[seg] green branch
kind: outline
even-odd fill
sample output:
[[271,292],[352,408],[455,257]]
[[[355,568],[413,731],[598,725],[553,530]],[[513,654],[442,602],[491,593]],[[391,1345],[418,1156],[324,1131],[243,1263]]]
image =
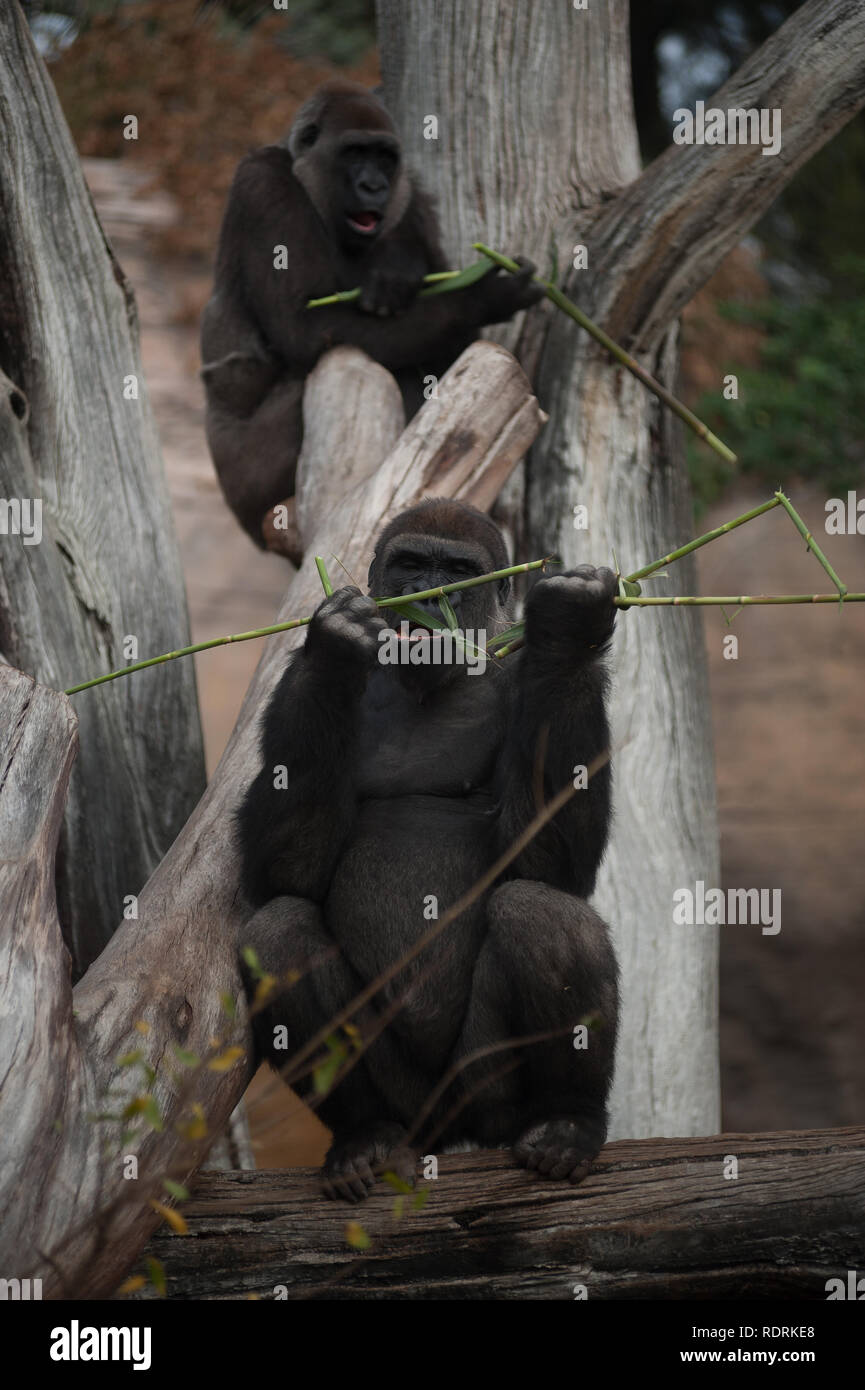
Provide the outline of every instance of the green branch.
[[[70,695],[166,662],[221,646],[255,639],[291,630],[309,624],[311,615],[245,632],[230,635],[191,645],[144,660],[67,688],[64,693]],[[546,557],[535,561],[524,563],[491,572],[487,574],[407,595],[376,599],[378,607],[397,607],[430,598],[439,598],[444,595],[518,574],[543,568],[553,557]],[[322,560],[321,567],[317,566],[324,586],[327,573]]]
[[[850,593],[836,574],[786,495],[779,489],[772,499],[688,542],[620,580],[620,594],[613,600],[616,607],[730,606],[781,605],[865,602],[865,593]],[[779,505],[785,510],[837,588],[837,594],[643,597],[638,582],[647,578],[666,565],[680,559]],[[435,631],[446,626],[441,620],[412,606],[427,598],[443,598],[448,594],[526,572],[542,569],[553,557],[549,557],[512,566],[479,576],[407,595],[376,599],[378,607],[390,607]],[[228,644],[264,637],[307,625],[312,617],[303,617],[238,634],[231,635],[192,645],[145,660],[70,687],[64,692],[69,695],[178,658]],[[489,641],[486,650],[498,661],[523,645],[525,623],[520,621]],[[323,557],[316,556],[315,562],[326,596],[333,592]]]
[[[577,323],[706,443],[728,463],[735,463],[738,457],[691,411],[649,373],[641,364],[612,339],[550,281],[535,275],[534,282],[542,286],[548,299]],[[514,274],[522,268],[514,261],[479,242],[473,244],[473,249],[480,251],[494,263]]]

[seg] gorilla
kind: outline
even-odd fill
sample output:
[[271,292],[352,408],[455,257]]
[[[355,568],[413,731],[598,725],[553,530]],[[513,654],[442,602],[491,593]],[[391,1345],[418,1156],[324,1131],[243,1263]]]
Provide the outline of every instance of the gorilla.
[[[326,350],[340,344],[357,346],[396,375],[409,418],[421,406],[423,376],[442,374],[486,325],[502,321],[539,300],[544,291],[532,282],[535,267],[525,260],[518,275],[491,273],[459,291],[417,300],[424,275],[447,268],[432,202],[403,165],[400,143],[383,103],[362,86],[334,80],[321,87],[299,110],[287,139],[259,149],[242,160],[232,184],[220,236],[213,293],[202,317],[201,342],[208,442],[224,496],[255,544],[279,549],[273,531],[261,532],[266,513],[292,495],[302,434],[303,381]],[[360,286],[360,301],[306,310],[307,300]]]
[[[434,660],[437,637],[421,626],[405,628],[408,646],[425,643],[429,661],[384,664],[382,638],[399,615],[374,603],[507,567],[503,536],[488,516],[458,501],[429,500],[396,517],[379,536],[369,576],[370,597],[344,587],[322,601],[270,699],[261,730],[262,766],[237,813],[245,893],[257,910],[242,932],[265,971],[295,982],[253,1014],[256,1056],[283,1065],[365,989],[404,958],[418,938],[514,844],[539,809],[609,749],[604,654],[613,633],[617,576],[589,565],[539,580],[528,594],[524,648],[479,673],[456,661]],[[365,1196],[382,1169],[413,1182],[417,1147],[440,1135],[444,1145],[512,1146],[516,1162],[552,1178],[580,1180],[605,1140],[618,1013],[617,968],[606,925],[587,903],[606,844],[610,815],[610,769],[607,761],[527,844],[494,883],[352,1013],[349,1037],[362,1049],[319,1107],[334,1136],[322,1173],[326,1195],[354,1201]],[[450,599],[462,632],[495,635],[511,623],[506,580],[453,592]],[[453,1067],[452,1081],[424,1116],[424,1104]],[[251,998],[256,984],[247,964],[243,978]],[[314,1094],[308,1073],[297,1089]]]

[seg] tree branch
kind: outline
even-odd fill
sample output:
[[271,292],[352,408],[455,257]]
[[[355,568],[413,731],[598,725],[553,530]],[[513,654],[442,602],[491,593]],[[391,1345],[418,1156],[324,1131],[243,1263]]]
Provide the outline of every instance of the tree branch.
[[759,144],[672,145],[605,209],[594,226],[591,240],[598,249],[593,268],[597,279],[609,278],[616,291],[602,318],[607,331],[619,341],[626,339],[646,350],[654,346],[677,314],[802,166],[865,105],[865,9],[859,0],[808,0],[706,103],[706,107],[781,109],[781,150],[767,157]]

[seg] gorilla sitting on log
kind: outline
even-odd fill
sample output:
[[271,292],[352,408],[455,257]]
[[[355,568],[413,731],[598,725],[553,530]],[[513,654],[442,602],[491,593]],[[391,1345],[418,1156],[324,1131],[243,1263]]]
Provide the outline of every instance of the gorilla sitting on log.
[[[382,665],[380,634],[400,618],[354,588],[342,588],[321,603],[267,706],[261,742],[263,764],[238,813],[245,892],[258,910],[242,932],[267,972],[297,981],[254,1016],[257,1055],[282,1066],[370,984],[402,960],[425,931],[512,846],[541,807],[609,749],[604,653],[613,631],[617,582],[612,571],[586,566],[538,581],[529,594],[523,650],[477,673],[458,663]],[[606,926],[588,904],[608,834],[611,772],[607,761],[521,851],[491,887],[350,1015],[362,1050],[319,1108],[334,1137],[324,1168],[324,1191],[351,1201],[364,1197],[382,1169],[414,1181],[415,1150],[424,1140],[512,1147],[516,1161],[549,1177],[579,1181],[605,1140],[617,1023],[617,969]],[[406,595],[508,566],[503,537],[489,517],[462,503],[438,499],[417,505],[391,522],[378,539],[369,578],[371,596]],[[496,634],[510,622],[507,578],[451,594],[461,630]],[[457,1069],[415,1136],[409,1133],[436,1085]],[[439,639],[419,626],[409,640],[434,645]],[[309,1059],[298,1090],[311,1096]]]
[[[492,272],[460,291],[417,300],[425,274],[446,269],[436,216],[430,200],[403,166],[400,143],[383,103],[362,86],[334,80],[319,89],[300,110],[285,141],[256,150],[241,162],[233,182],[221,231],[213,294],[203,314],[201,337],[208,442],[223,492],[239,521],[257,545],[283,549],[271,527],[263,534],[262,522],[271,509],[293,495],[302,434],[303,381],[324,352],[337,345],[357,346],[396,375],[409,417],[421,406],[423,377],[441,375],[486,325],[505,320],[539,300],[542,289],[531,282],[535,267],[524,261],[518,276]],[[360,286],[360,301],[306,310],[307,300]]]

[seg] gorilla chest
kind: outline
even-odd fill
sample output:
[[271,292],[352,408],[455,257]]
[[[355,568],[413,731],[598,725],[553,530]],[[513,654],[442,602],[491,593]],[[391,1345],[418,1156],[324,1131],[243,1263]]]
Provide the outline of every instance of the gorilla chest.
[[[404,954],[407,947],[420,936],[476,881],[493,858],[496,813],[491,781],[502,737],[503,713],[496,698],[469,688],[477,678],[468,678],[462,690],[439,692],[447,697],[425,705],[405,699],[400,688],[392,693],[373,677],[359,732],[356,820],[335,869],[325,907],[328,925],[362,979],[370,980]],[[462,1014],[483,927],[483,903],[477,902],[394,983],[401,1000],[401,1028],[409,1029],[418,1047],[423,1038],[437,1054],[451,1040]]]
[[505,711],[500,693],[489,676],[468,677],[420,702],[410,696],[391,675],[373,675],[361,711],[356,785],[359,802],[424,795],[462,799],[490,789],[497,755],[503,739]]

